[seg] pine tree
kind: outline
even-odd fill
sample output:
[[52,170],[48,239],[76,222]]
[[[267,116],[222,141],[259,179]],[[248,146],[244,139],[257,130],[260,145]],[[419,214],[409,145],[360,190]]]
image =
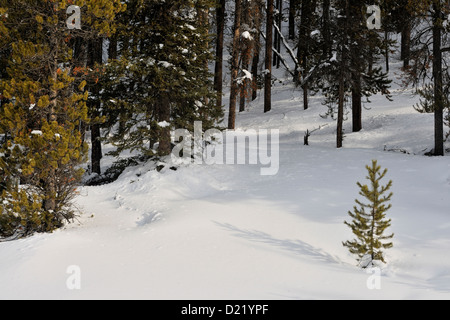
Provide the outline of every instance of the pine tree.
[[386,194],[392,186],[392,180],[385,186],[380,185],[380,181],[385,177],[387,170],[382,171],[376,160],[372,160],[372,166],[366,166],[368,173],[366,179],[370,181],[370,186],[357,183],[358,187],[361,189],[359,194],[369,202],[365,203],[359,200],[355,200],[358,206],[354,206],[353,212],[347,212],[352,219],[351,223],[345,222],[346,225],[350,227],[356,239],[344,242],[343,245],[349,249],[350,253],[354,254],[358,256],[358,261],[363,268],[374,265],[376,260],[386,263],[384,257],[383,250],[393,247],[393,243],[385,241],[392,239],[394,234],[388,235],[384,235],[387,228],[391,226],[391,219],[386,219],[386,213],[393,205],[387,204],[391,199],[393,193]]
[[333,22],[332,32],[334,57],[318,68],[321,74],[319,87],[323,89],[326,99],[324,103],[329,106],[329,112],[333,117],[336,112],[336,103],[338,118],[337,143],[338,148],[342,147],[343,133],[344,109],[347,101],[351,97],[353,117],[353,131],[359,131],[362,127],[362,108],[363,98],[367,98],[365,102],[370,102],[369,97],[377,93],[381,93],[390,99],[390,81],[387,74],[378,66],[374,67],[372,64],[381,53],[385,46],[383,41],[377,32],[368,29],[364,23],[362,12],[365,7],[364,2],[359,0],[346,0],[335,3],[335,15],[329,20]]
[[147,157],[168,155],[171,151],[171,138],[170,133],[172,128],[182,128],[193,132],[194,121],[202,121],[204,130],[217,126],[223,115],[221,106],[217,104],[217,94],[214,88],[213,76],[204,61],[213,61],[209,26],[198,13],[213,7],[216,2],[208,0],[190,1],[172,0],[163,2],[134,0],[128,2],[128,10],[119,17],[119,33],[117,38],[119,59],[110,62],[106,65],[103,83],[102,99],[109,129],[109,139],[117,148],[113,155],[119,155],[123,150],[136,151]]
[[86,102],[89,93],[85,90],[86,80],[76,84],[73,69],[73,51],[70,45],[72,37],[112,32],[111,23],[116,12],[122,10],[122,6],[118,0],[112,1],[73,1],[82,8],[84,26],[83,30],[68,30],[66,22],[68,17],[66,11],[69,2],[56,0],[42,1],[8,1],[0,0],[0,11],[5,18],[0,20],[0,28],[2,32],[0,47],[7,47],[10,51],[8,58],[8,78],[0,83],[0,91],[8,101],[1,111],[0,124],[4,139],[0,149],[0,160],[7,182],[0,199],[0,212],[3,213],[0,231],[0,236],[8,236],[19,231],[21,235],[54,230],[73,218],[74,214],[71,201],[76,194],[76,187],[83,173],[80,166],[86,159],[87,146],[83,143],[79,126],[80,122],[88,122]]
[[431,79],[433,83],[433,96],[434,114],[435,118],[434,125],[435,137],[433,155],[437,156],[441,156],[445,155],[444,140],[445,103],[450,89],[448,82],[450,75],[446,66],[446,53],[449,49],[450,41],[448,30],[449,32],[450,27],[444,24],[445,18],[450,12],[447,2],[442,0],[428,0],[416,1],[408,0],[407,10],[414,16],[420,17],[424,21],[429,21],[426,23],[419,24],[415,33],[411,40],[412,49],[411,47],[410,65],[405,71],[409,78],[408,84],[412,83],[416,88],[427,83]]

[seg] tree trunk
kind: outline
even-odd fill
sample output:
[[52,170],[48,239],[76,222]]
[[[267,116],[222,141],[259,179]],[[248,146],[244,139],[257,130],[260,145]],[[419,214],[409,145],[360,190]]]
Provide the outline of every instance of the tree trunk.
[[327,58],[331,58],[332,56],[332,48],[331,31],[330,26],[331,22],[330,15],[330,0],[323,0],[323,18],[322,16],[323,22],[323,41],[324,39],[322,51],[323,56]]
[[262,20],[262,10],[261,12],[262,5],[261,0],[257,0],[256,4],[254,6],[254,13],[253,13],[255,21],[255,29],[257,32],[255,33],[254,46],[252,65],[252,92],[253,90],[252,97],[253,101],[257,99],[258,87],[258,75],[260,59],[261,41],[261,36],[259,30],[261,30]]
[[[100,112],[101,102],[98,96],[100,91],[99,85],[94,85],[91,89],[92,93],[97,96],[95,100],[91,106],[91,115],[94,122],[91,126],[91,142],[92,146],[91,153],[91,169],[93,173],[101,174],[101,160],[103,156],[102,151],[101,136],[100,123],[94,121],[101,116]],[[89,67],[93,68],[96,63],[101,64],[103,59],[102,60],[103,46],[103,39],[99,38],[90,41],[89,48],[89,58],[88,63]]]
[[358,132],[362,130],[362,75],[364,71],[362,67],[364,63],[361,52],[361,47],[357,40],[360,36],[359,32],[363,19],[361,8],[358,4],[350,7],[350,16],[349,23],[351,23],[351,38],[352,40],[350,44],[351,79],[352,89],[352,132]]
[[434,88],[435,110],[435,147],[434,154],[437,156],[444,156],[444,137],[443,106],[444,102],[443,89],[442,60],[442,53],[441,49],[442,43],[442,17],[443,17],[441,5],[439,1],[435,1],[433,5],[434,9],[433,24],[433,66]]
[[[299,31],[298,50],[297,55],[297,59],[302,69],[303,70],[296,70],[296,82],[298,83],[302,82],[302,78],[304,78],[308,71],[309,65],[309,43],[311,31],[311,16],[313,13],[313,4],[312,0],[305,0],[302,2],[301,19],[301,23]],[[306,82],[303,86],[304,103],[303,107],[305,111],[309,108],[308,103],[308,85]]]
[[258,71],[260,59],[260,35],[258,31],[257,38],[256,40],[255,38],[255,47],[253,59],[252,64],[252,101],[256,100],[257,99],[258,87]]
[[108,55],[108,59],[110,59],[114,60],[118,58],[118,46],[117,35],[113,35],[109,40]]
[[[275,22],[281,33],[282,27],[281,29],[282,24],[282,20],[283,16],[282,11],[283,13],[283,0],[277,0],[276,3],[277,13],[274,17],[276,21]],[[275,32],[274,37],[274,47],[279,54],[281,54],[281,35],[277,32]],[[274,55],[273,58],[273,66],[277,68],[277,70],[280,66],[281,59],[278,55]]]
[[[295,38],[295,20],[296,10],[297,0],[290,0],[289,3],[289,38],[290,40],[294,40]],[[324,1],[328,1],[330,0],[326,0]]]
[[229,110],[228,129],[233,130],[235,129],[236,113],[237,96],[239,91],[239,87],[237,81],[239,73],[239,64],[240,42],[240,32],[241,18],[242,4],[241,0],[235,0],[235,13],[234,32],[233,41],[231,71],[231,80],[230,103]]
[[[276,47],[277,50],[280,55],[281,53],[281,39],[282,35],[281,34],[282,30],[283,12],[283,0],[281,0],[279,1],[278,12],[278,22],[277,20],[278,27],[279,31],[280,29],[280,33],[278,36]],[[276,68],[279,69],[280,67],[281,58],[279,56],[277,59]]]
[[225,15],[225,10],[226,0],[217,0],[216,19],[217,29],[216,52],[215,72],[214,83],[214,87],[217,93],[217,106],[222,107],[223,101],[223,63],[224,41],[224,37]]
[[410,65],[411,47],[411,28],[412,30],[410,18],[408,17],[405,22],[401,33],[401,60],[402,58],[404,64],[404,68],[406,68]]
[[273,36],[273,29],[274,7],[274,0],[267,0],[267,12],[266,35],[266,46],[265,69],[266,67],[265,74],[265,82],[264,105],[264,113],[270,112],[272,107],[271,104],[272,95],[271,91],[272,83],[272,58]]
[[[345,96],[345,75],[347,66],[348,54],[348,48],[347,50],[348,43],[347,38],[341,41],[343,41],[340,47],[340,53],[341,59],[340,63],[339,86],[338,108],[337,129],[337,148],[343,148],[343,126],[344,118]],[[346,38],[348,35],[348,23],[350,15],[349,8],[349,0],[345,0],[345,8],[344,31],[343,33]]]
[[[345,92],[345,85],[343,72],[340,77],[339,84],[339,93],[338,108],[337,129],[337,148],[342,148],[343,146],[343,128],[344,114]],[[342,61],[341,64],[345,64]]]
[[389,57],[389,49],[390,51],[389,44],[389,32],[386,28],[385,31],[385,59],[386,71],[388,74],[390,70]]
[[360,132],[362,129],[362,104],[361,85],[361,81],[360,77],[358,77],[353,81],[352,96],[352,131],[355,132]]
[[[158,114],[158,122],[166,122],[170,123],[171,119],[171,114],[170,101],[168,92],[161,92],[160,97],[157,108]],[[170,154],[172,150],[171,147],[171,138],[170,126],[164,127],[159,127],[159,137],[158,156],[166,156]]]
[[[276,0],[275,7],[277,9],[278,13],[274,14],[274,19],[276,24],[278,25],[279,13],[278,8],[279,10],[279,4],[281,0]],[[276,31],[274,35],[273,46],[279,53],[278,48],[278,44],[279,36],[277,32]],[[275,55],[273,57],[273,66],[275,67],[277,65],[278,57],[279,56]]]
[[[250,73],[249,67],[254,47],[254,39],[244,39],[243,37],[241,47],[243,49],[242,56],[242,70],[245,70]],[[244,31],[251,32],[254,27],[253,22],[254,22],[253,15],[253,6],[252,2],[244,3],[243,15],[242,20],[242,24],[248,29]],[[246,101],[249,95],[250,89],[251,79],[245,77],[241,84],[240,97],[240,101],[239,112],[244,112],[245,110]]]

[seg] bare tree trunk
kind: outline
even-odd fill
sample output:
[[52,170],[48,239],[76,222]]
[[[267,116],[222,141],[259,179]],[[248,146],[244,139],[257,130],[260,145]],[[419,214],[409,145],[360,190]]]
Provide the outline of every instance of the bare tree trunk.
[[264,112],[266,113],[271,111],[272,107],[271,103],[272,96],[271,98],[272,93],[271,89],[272,85],[272,58],[273,36],[273,30],[274,8],[274,0],[267,0],[267,12],[266,35],[266,46],[265,69],[266,67],[265,74],[265,82],[264,105]]
[[[277,22],[278,28],[280,31],[280,33],[277,40],[276,47],[277,51],[281,54],[281,41],[282,33],[281,35],[282,30],[283,12],[283,0],[280,0],[279,2],[278,13],[278,20]],[[278,70],[280,68],[281,58],[279,57],[278,56],[276,66]]]
[[[346,69],[348,57],[348,47],[347,49],[348,42],[345,38],[341,45],[340,52],[341,59],[340,64],[339,87],[338,107],[337,130],[337,148],[343,148],[343,126],[344,118],[345,96],[345,79]],[[345,9],[344,32],[343,32],[346,38],[348,35],[348,21],[350,16],[349,7],[349,0],[345,0]]]
[[[166,122],[170,123],[171,119],[171,114],[170,101],[168,92],[161,92],[160,97],[157,108],[158,114],[158,122]],[[172,150],[171,147],[171,140],[170,126],[164,127],[159,127],[159,137],[158,156],[166,156],[170,154]]]
[[[290,0],[289,3],[289,38],[290,40],[294,40],[295,38],[295,18],[296,12],[297,0]],[[324,1],[328,1],[330,0],[326,0]]]
[[324,57],[331,58],[332,56],[332,48],[331,31],[330,26],[331,22],[330,15],[330,0],[323,0],[323,40],[324,38],[323,47],[323,53]]
[[[344,76],[345,75],[341,74],[339,84],[339,93],[338,108],[337,129],[337,148],[342,148],[343,146],[343,127],[344,115],[345,93],[345,89]],[[342,61],[341,64],[343,64]]]
[[[297,55],[297,59],[300,65],[303,70],[296,70],[296,82],[298,85],[301,81],[301,78],[305,76],[308,71],[309,57],[310,52],[309,43],[311,31],[311,16],[313,13],[313,8],[314,4],[312,0],[305,0],[302,2],[301,21],[301,25],[299,31],[298,50]],[[302,87],[304,99],[303,98],[304,106],[303,105],[305,111],[309,108],[308,101],[309,87],[306,81]]]
[[[275,14],[274,12],[274,19],[276,24],[278,25],[279,14],[278,10],[279,8],[279,4],[281,0],[276,0],[275,7],[277,9],[277,13]],[[278,40],[279,38],[278,33],[275,32],[273,40],[273,46],[278,52]],[[278,57],[279,56],[275,55],[273,57],[273,66],[275,67],[277,65]]]
[[362,129],[362,106],[361,83],[361,79],[360,77],[356,77],[353,82],[352,95],[352,131],[355,132],[360,132]]
[[[91,142],[92,146],[91,153],[91,168],[93,173],[101,174],[101,160],[103,156],[102,151],[101,136],[100,123],[94,122],[91,126]],[[99,38],[90,41],[89,48],[89,59],[88,64],[92,69],[96,63],[100,64],[102,63],[103,43],[103,39]],[[91,110],[91,116],[94,120],[100,116],[100,110],[101,104],[100,100],[98,96],[100,89],[98,85],[94,85],[91,90],[96,97],[97,95],[95,102],[90,106]]]
[[260,60],[261,40],[261,36],[259,30],[261,30],[262,20],[262,5],[261,0],[257,0],[254,6],[254,13],[253,13],[255,21],[255,30],[258,30],[255,34],[254,45],[254,53],[252,63],[252,89],[253,87],[252,99],[253,101],[257,99],[258,87],[258,82],[257,84],[258,76],[258,72]]
[[435,147],[434,154],[437,156],[444,156],[444,133],[443,110],[444,98],[443,91],[442,56],[442,22],[443,14],[441,5],[439,1],[435,1],[433,5],[434,10],[433,23],[433,68],[435,111]]
[[230,103],[229,110],[228,129],[233,130],[235,129],[236,115],[236,111],[237,97],[239,90],[237,81],[239,72],[239,64],[240,42],[240,32],[241,18],[242,4],[241,0],[235,0],[235,17],[234,28],[233,45],[232,52],[231,75],[231,80]]
[[113,60],[117,59],[118,55],[118,44],[117,37],[118,36],[114,35],[109,39],[108,55],[108,59],[112,59]]
[[352,132],[358,132],[362,130],[362,75],[364,70],[362,70],[363,61],[361,53],[361,49],[358,45],[357,41],[359,28],[363,21],[363,17],[360,5],[351,6],[349,23],[351,24],[351,35],[352,43],[349,44],[350,48],[351,77],[352,91]]
[[[277,14],[274,16],[276,22],[275,22],[281,33],[282,27],[281,29],[282,24],[283,12],[283,0],[277,0],[276,3]],[[274,37],[274,48],[275,48],[277,52],[281,54],[281,35],[277,32],[275,32]],[[281,59],[278,55],[274,55],[273,58],[273,66],[277,68],[277,70],[280,66]]]
[[404,68],[406,68],[410,65],[411,51],[411,34],[412,28],[410,19],[408,17],[405,22],[403,26],[403,28],[401,32],[401,59],[403,60],[404,64]]
[[223,100],[223,63],[224,41],[224,37],[225,15],[225,10],[226,0],[217,0],[216,19],[217,28],[216,51],[215,73],[214,82],[214,87],[217,93],[217,105],[222,108]]
[[[243,38],[241,46],[243,50],[242,55],[242,69],[250,73],[249,67],[250,65],[250,61],[252,57],[252,53],[254,49],[254,38]],[[242,31],[248,31],[251,36],[251,32],[254,27],[253,10],[254,5],[252,2],[244,3],[243,15],[242,20],[242,24],[248,29]],[[241,84],[240,97],[240,103],[239,112],[245,112],[245,107],[246,101],[249,96],[251,79],[245,76]]]

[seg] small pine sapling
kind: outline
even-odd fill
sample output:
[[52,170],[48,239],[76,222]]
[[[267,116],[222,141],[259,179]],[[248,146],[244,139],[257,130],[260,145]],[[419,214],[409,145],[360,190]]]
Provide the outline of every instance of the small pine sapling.
[[393,243],[386,241],[393,238],[394,234],[384,235],[387,228],[391,226],[391,219],[386,219],[386,213],[393,205],[387,204],[391,199],[393,193],[386,194],[392,186],[392,181],[389,181],[387,185],[381,187],[380,182],[385,176],[388,169],[382,171],[376,160],[372,160],[372,166],[366,166],[368,173],[367,179],[370,181],[370,186],[357,183],[360,189],[359,194],[369,201],[367,204],[355,199],[358,206],[354,206],[354,211],[348,213],[352,219],[351,223],[345,221],[345,224],[350,227],[356,238],[355,240],[343,242],[343,245],[349,249],[350,253],[357,255],[359,264],[363,268],[375,265],[375,261],[379,261],[386,263],[384,257],[383,250],[393,247]]

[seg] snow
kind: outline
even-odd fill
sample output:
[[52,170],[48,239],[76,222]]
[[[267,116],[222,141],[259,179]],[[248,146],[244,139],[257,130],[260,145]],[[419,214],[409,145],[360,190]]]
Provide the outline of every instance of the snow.
[[[394,83],[393,103],[380,96],[371,97],[372,103],[363,110],[363,132],[351,134],[351,119],[345,122],[344,149],[335,149],[335,120],[319,117],[327,111],[321,95],[310,98],[310,110],[302,110],[302,94],[287,78],[286,83],[277,83],[273,91],[273,112],[263,114],[263,95],[248,106],[247,111],[238,114],[237,127],[241,130],[280,130],[279,170],[276,175],[262,176],[258,165],[234,165],[227,161],[224,165],[188,164],[174,171],[167,166],[159,173],[151,163],[127,169],[117,182],[100,187],[81,187],[75,203],[82,212],[75,222],[51,234],[40,234],[24,239],[0,243],[0,299],[238,299],[260,300],[321,299],[450,299],[450,213],[449,208],[450,178],[450,161],[448,156],[436,158],[423,156],[433,145],[433,115],[417,113],[412,107],[418,100],[411,95],[412,90],[404,90]],[[373,158],[388,171],[386,179],[393,179],[392,209],[387,212],[387,217],[392,219],[393,248],[386,251],[387,264],[382,266],[378,277],[376,270],[361,270],[342,242],[353,238],[351,231],[343,222],[349,219],[347,212],[352,209],[359,190],[355,182],[365,182],[366,168]],[[310,146],[303,146],[304,133],[316,129],[309,138]],[[392,65],[394,78],[402,64]],[[111,163],[107,156],[104,163]]]
[[169,127],[170,125],[170,123],[166,121],[161,121],[163,122],[159,122],[158,125],[159,127],[164,128]]
[[249,40],[252,40],[253,38],[250,33],[249,31],[244,31],[242,34],[242,38]]
[[44,133],[42,131],[38,130],[34,130],[30,133],[33,135],[41,135]]

